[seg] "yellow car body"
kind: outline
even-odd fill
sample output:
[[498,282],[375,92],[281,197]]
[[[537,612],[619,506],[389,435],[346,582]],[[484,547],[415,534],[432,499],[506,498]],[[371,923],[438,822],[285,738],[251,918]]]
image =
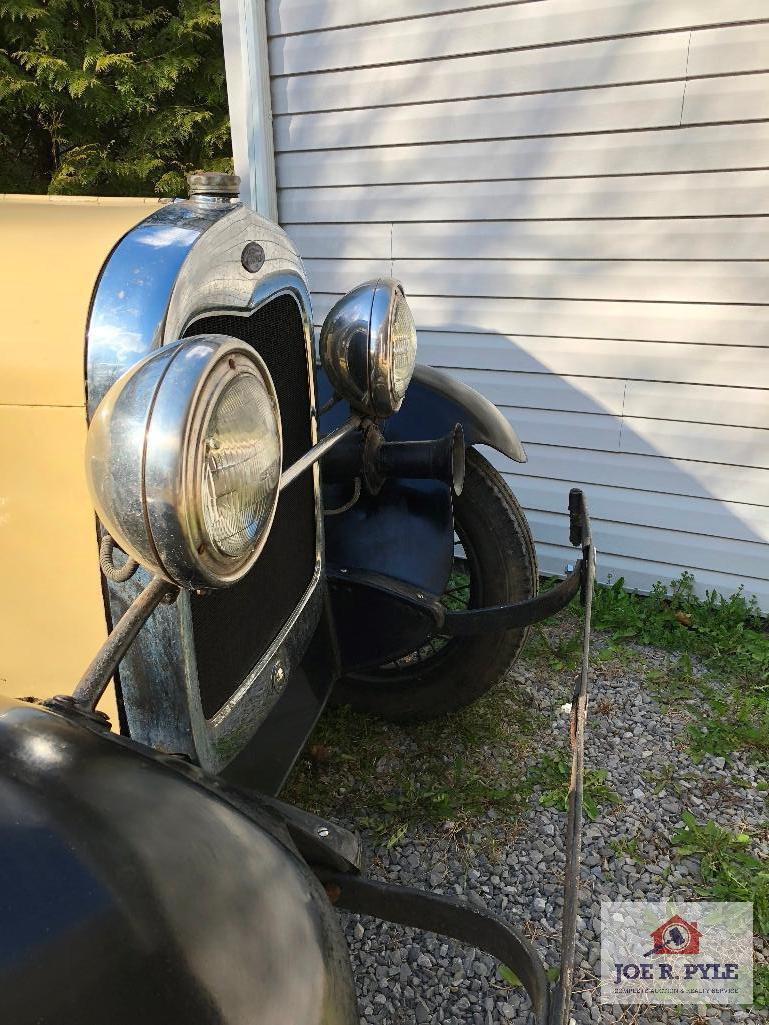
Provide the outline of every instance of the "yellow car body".
[[[84,366],[85,329],[92,293],[102,265],[119,238],[158,207],[157,201],[134,199],[91,199],[32,196],[0,196],[0,292],[2,296],[3,326],[0,353],[0,619],[0,696],[44,698],[70,692],[107,633],[101,585],[94,511],[85,483],[84,452],[86,429]],[[100,705],[116,724],[114,697],[110,690]]]

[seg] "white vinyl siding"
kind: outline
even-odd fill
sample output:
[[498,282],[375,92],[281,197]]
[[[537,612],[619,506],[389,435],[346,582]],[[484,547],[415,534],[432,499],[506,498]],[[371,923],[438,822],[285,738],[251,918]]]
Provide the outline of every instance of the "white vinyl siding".
[[384,273],[402,279],[419,327],[421,361],[444,369],[488,396],[518,430],[530,459],[522,467],[491,454],[527,510],[545,571],[561,572],[567,559],[565,503],[569,486],[583,485],[590,501],[603,578],[621,576],[641,590],[690,570],[701,585],[730,593],[742,584],[769,610],[769,8],[764,0],[534,0],[495,3],[470,0],[344,0],[267,0],[270,63],[279,217],[305,259],[318,324],[337,297],[365,278]]

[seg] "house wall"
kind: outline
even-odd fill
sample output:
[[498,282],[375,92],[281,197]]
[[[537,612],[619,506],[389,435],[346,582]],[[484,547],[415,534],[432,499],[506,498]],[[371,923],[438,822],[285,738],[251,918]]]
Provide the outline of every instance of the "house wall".
[[518,429],[529,455],[524,467],[493,457],[529,513],[545,571],[561,572],[567,559],[565,503],[569,486],[583,485],[591,502],[603,578],[622,575],[641,590],[690,569],[700,584],[730,593],[742,583],[769,609],[769,337],[767,278],[769,189],[769,9],[765,0],[545,0],[486,4],[467,0],[324,0],[267,0],[279,216],[306,261],[319,322],[336,298],[362,279],[383,273],[403,280],[420,330],[420,359],[452,373],[489,396]]

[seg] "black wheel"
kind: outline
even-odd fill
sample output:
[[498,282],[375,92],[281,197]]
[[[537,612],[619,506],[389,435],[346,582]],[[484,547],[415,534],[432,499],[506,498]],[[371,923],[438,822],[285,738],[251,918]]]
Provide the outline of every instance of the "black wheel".
[[[395,721],[426,721],[459,709],[473,702],[498,682],[521,651],[528,632],[523,628],[468,637],[433,636],[423,647],[392,662],[343,677],[335,684],[332,702]],[[454,521],[457,546],[453,572],[441,601],[451,609],[478,607],[524,600],[536,595],[538,578],[534,544],[525,515],[499,473],[475,449],[468,449],[463,494],[454,500]]]

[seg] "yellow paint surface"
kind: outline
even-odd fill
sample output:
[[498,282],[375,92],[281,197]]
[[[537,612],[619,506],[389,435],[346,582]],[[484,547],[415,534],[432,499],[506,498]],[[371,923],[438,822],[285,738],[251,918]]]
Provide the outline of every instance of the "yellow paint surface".
[[93,289],[100,270],[112,248],[129,229],[157,209],[158,203],[127,199],[107,201],[101,200],[6,196],[0,200],[0,307],[3,311],[0,330],[0,404],[82,406],[84,402],[84,331]]
[[[52,200],[47,197],[0,197],[0,516],[0,695],[45,697],[70,692],[106,634],[93,509],[85,481],[84,336],[87,315],[96,278],[112,247],[130,228],[150,214],[158,205],[139,200]],[[116,724],[114,696],[108,693],[101,706]]]
[[0,489],[0,693],[13,697],[32,695],[41,698],[70,691],[107,633],[100,584],[94,515],[85,480],[83,450],[87,430],[83,408],[28,407],[0,405],[0,464],[3,469]]

